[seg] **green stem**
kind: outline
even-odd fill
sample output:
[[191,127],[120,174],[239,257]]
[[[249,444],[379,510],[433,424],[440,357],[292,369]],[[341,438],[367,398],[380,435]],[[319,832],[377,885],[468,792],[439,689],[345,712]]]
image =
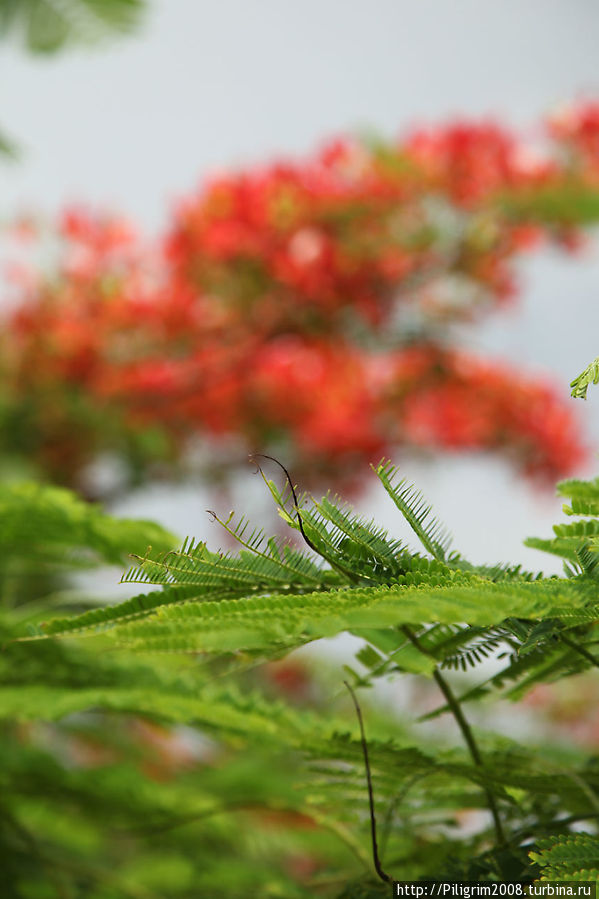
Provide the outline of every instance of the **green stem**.
[[[481,767],[483,766],[482,757],[474,736],[469,724],[463,713],[460,703],[455,696],[448,683],[437,667],[433,671],[433,677],[442,693],[453,716],[460,730],[475,765]],[[498,844],[504,845],[506,840],[496,800],[492,790],[485,784],[483,788],[487,799],[487,803],[493,819]],[[424,655],[433,656],[421,644],[416,635],[405,625],[402,630],[413,645]]]

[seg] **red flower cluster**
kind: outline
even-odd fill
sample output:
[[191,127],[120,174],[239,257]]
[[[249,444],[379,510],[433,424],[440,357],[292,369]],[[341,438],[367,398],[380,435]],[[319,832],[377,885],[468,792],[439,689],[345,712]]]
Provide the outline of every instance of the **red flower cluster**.
[[553,480],[558,472],[567,471],[581,462],[584,454],[576,434],[576,423],[572,412],[562,401],[558,392],[541,380],[526,380],[506,366],[486,362],[460,352],[421,347],[401,353],[396,360],[396,375],[392,383],[404,396],[403,404],[399,402],[404,440],[409,445],[450,449],[486,450],[495,448],[504,450],[525,473]]
[[566,160],[573,169],[583,173],[586,179],[599,178],[599,102],[590,102],[585,104],[575,105],[562,108],[549,119],[548,125],[551,136],[560,144],[566,155]]
[[555,167],[549,159],[536,156],[510,133],[494,124],[471,125],[465,121],[448,127],[417,131],[407,141],[407,150],[410,156],[419,166],[426,180],[428,188],[448,195],[456,205],[469,209],[474,209],[506,190],[517,189],[523,186],[538,185],[554,177],[557,173]]
[[[561,147],[566,139],[595,161],[599,114],[589,107],[567,132],[552,126],[559,152],[540,158],[498,126],[461,124],[415,133],[399,144],[370,146],[340,140],[307,162],[221,177],[181,204],[162,253],[144,248],[125,223],[69,211],[61,224],[64,251],[56,273],[24,282],[19,304],[6,323],[4,409],[13,419],[11,450],[32,453],[53,476],[69,482],[103,449],[123,453],[140,475],[157,461],[180,462],[197,436],[249,448],[282,452],[301,472],[351,478],[358,462],[374,460],[400,446],[503,451],[525,471],[553,478],[571,469],[582,455],[573,417],[547,385],[451,349],[451,322],[472,318],[501,301],[513,290],[513,265],[517,255],[543,238],[560,238],[573,222],[568,191],[594,191],[595,169],[563,159]],[[562,192],[562,206],[546,208],[547,191]]]
[[355,143],[338,141],[302,165],[276,165],[264,170],[224,176],[204,187],[197,197],[182,202],[166,246],[173,273],[182,283],[244,311],[258,325],[271,331],[293,329],[326,330],[341,317],[357,316],[370,326],[383,325],[401,300],[410,303],[422,282],[427,284],[430,306],[437,312],[449,302],[451,318],[457,315],[455,304],[445,298],[457,281],[463,305],[458,314],[470,316],[478,306],[501,300],[512,291],[514,254],[533,245],[544,232],[534,216],[528,221],[506,210],[501,201],[506,194],[525,194],[561,185],[567,172],[552,157],[540,158],[497,125],[459,125],[417,132],[399,144],[368,149]]

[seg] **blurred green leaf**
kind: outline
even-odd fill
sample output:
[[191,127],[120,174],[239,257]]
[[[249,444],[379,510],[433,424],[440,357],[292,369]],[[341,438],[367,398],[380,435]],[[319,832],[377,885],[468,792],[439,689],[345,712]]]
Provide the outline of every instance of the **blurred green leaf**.
[[0,0],[0,30],[3,34],[21,32],[27,49],[35,53],[53,53],[72,43],[92,43],[117,33],[128,33],[138,25],[144,5],[143,0]]
[[4,131],[0,130],[0,155],[10,158],[15,159],[19,156],[19,149],[16,144]]

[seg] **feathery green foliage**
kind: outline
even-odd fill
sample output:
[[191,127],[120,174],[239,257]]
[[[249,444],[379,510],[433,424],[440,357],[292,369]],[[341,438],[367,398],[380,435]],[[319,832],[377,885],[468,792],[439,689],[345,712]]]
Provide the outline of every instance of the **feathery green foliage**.
[[[0,617],[0,794],[0,860],[3,872],[3,895],[60,898],[64,896],[164,898],[215,895],[218,883],[227,895],[237,895],[241,886],[268,896],[306,896],[286,871],[286,858],[320,848],[345,867],[356,854],[343,828],[308,801],[307,791],[294,784],[297,734],[309,728],[309,718],[255,692],[244,693],[211,674],[210,688],[186,665],[146,663],[134,655],[98,653],[74,642],[42,641],[26,642],[14,639],[62,603],[74,601],[63,578],[66,570],[107,562],[123,561],[128,545],[140,552],[151,543],[165,552],[176,539],[153,523],[116,520],[64,491],[32,484],[0,488],[0,544],[3,550]],[[186,743],[175,727],[185,724],[202,726],[202,733],[191,730]],[[229,763],[221,770],[213,762],[223,755]],[[288,821],[288,833],[281,833],[280,821]],[[237,858],[234,872],[228,860]]]
[[150,543],[158,552],[166,552],[177,542],[175,537],[153,522],[117,519],[107,515],[97,506],[87,503],[68,490],[34,483],[19,483],[11,485],[0,485],[0,548],[4,557],[18,558],[35,566],[77,567],[100,562],[121,565],[130,553],[143,551]]
[[599,880],[599,837],[584,833],[577,833],[562,837],[554,837],[539,841],[537,845],[537,850],[530,853],[531,859],[543,868],[542,880],[555,880],[590,881]]
[[[383,462],[375,473],[422,545],[416,552],[330,495],[317,501],[265,482],[296,543],[270,538],[243,520],[217,518],[239,551],[215,551],[188,538],[178,550],[144,524],[109,522],[97,508],[84,512],[61,491],[39,498],[33,488],[18,488],[31,504],[28,516],[5,501],[5,544],[44,567],[117,558],[124,540],[137,555],[122,582],[153,588],[121,603],[49,618],[43,607],[6,618],[5,655],[0,660],[0,723],[12,735],[5,777],[14,824],[11,839],[26,854],[23,830],[38,844],[37,883],[53,857],[57,879],[70,882],[66,858],[76,857],[91,896],[136,895],[130,871],[142,871],[147,896],[244,895],[249,883],[264,896],[375,896],[389,890],[374,874],[363,750],[359,729],[341,682],[349,676],[357,689],[406,672],[426,677],[439,692],[441,705],[423,717],[452,715],[458,732],[433,740],[369,703],[365,713],[380,864],[388,876],[529,879],[563,870],[566,863],[545,855],[547,835],[573,839],[571,827],[597,818],[599,766],[581,750],[559,744],[526,745],[474,728],[465,715],[474,701],[519,700],[534,687],[598,668],[596,547],[598,483],[564,482],[559,492],[571,501],[565,512],[581,520],[556,527],[554,539],[528,542],[564,558],[567,577],[542,577],[508,565],[478,566],[449,551],[449,538],[419,493],[397,478],[396,470]],[[360,638],[355,664],[336,675],[311,709],[275,679],[283,657],[308,643],[343,633]],[[164,759],[152,759],[152,742],[136,739],[137,727],[153,728],[168,745],[184,724],[196,749],[208,738],[219,775],[201,763],[173,767],[167,785],[143,775],[153,765],[164,773]],[[100,774],[63,764],[78,740],[109,756]],[[64,829],[52,832],[38,798],[55,777],[56,818]],[[459,831],[459,813],[464,807],[487,813],[469,836]],[[47,767],[31,777],[38,787],[26,796],[16,764]],[[25,762],[16,747],[15,736],[22,727],[34,728]],[[127,852],[109,836],[117,819],[132,837]],[[38,734],[50,732],[64,749],[50,753]],[[574,877],[597,864],[590,856],[570,868]],[[42,532],[65,537],[55,545],[31,537]],[[210,864],[197,863],[197,846],[209,847]],[[302,874],[290,860],[299,857],[311,860]],[[455,672],[467,671],[476,682],[455,681]],[[110,871],[107,882],[93,880],[98,870]],[[13,882],[27,883],[18,865]]]

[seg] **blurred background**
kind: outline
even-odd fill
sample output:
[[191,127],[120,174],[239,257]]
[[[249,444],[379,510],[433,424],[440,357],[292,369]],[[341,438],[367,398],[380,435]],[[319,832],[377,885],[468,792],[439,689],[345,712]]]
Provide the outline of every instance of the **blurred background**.
[[[7,224],[24,214],[55,219],[73,203],[126,216],[147,239],[159,240],[171,226],[176,206],[209,178],[242,168],[251,171],[278,161],[304,159],[338,135],[364,135],[390,141],[419,127],[437,127],[462,120],[491,121],[513,130],[533,146],[543,140],[542,117],[599,94],[596,48],[599,35],[599,7],[590,0],[488,0],[424,0],[418,3],[395,0],[282,3],[268,0],[247,4],[226,0],[218,4],[151,0],[132,34],[92,47],[74,45],[57,54],[25,53],[21,31],[13,27],[3,44],[0,113],[2,128],[20,147],[19,159],[1,164],[2,216]],[[456,341],[468,352],[510,362],[527,375],[544,377],[560,391],[591,451],[599,435],[597,397],[590,395],[587,404],[567,399],[567,383],[596,355],[598,250],[587,228],[587,242],[572,255],[546,244],[514,262],[519,287],[517,300],[493,310],[475,325],[456,323]],[[455,535],[455,545],[477,563],[508,559],[550,569],[551,563],[521,545],[524,536],[545,534],[560,512],[550,483],[532,484],[499,456],[466,450],[423,453],[410,447],[394,453],[407,477],[419,484]],[[184,487],[151,479],[110,499],[117,513],[154,517],[175,531],[215,539],[203,510],[213,502],[201,477]],[[228,481],[227,507],[260,509],[261,488],[242,467]],[[393,530],[396,520],[375,489],[363,488],[355,498],[361,510],[381,518]],[[593,472],[596,459],[592,451],[576,471]],[[480,527],[482,512],[493,508],[493,526]],[[361,458],[357,477],[368,479],[366,460]]]

